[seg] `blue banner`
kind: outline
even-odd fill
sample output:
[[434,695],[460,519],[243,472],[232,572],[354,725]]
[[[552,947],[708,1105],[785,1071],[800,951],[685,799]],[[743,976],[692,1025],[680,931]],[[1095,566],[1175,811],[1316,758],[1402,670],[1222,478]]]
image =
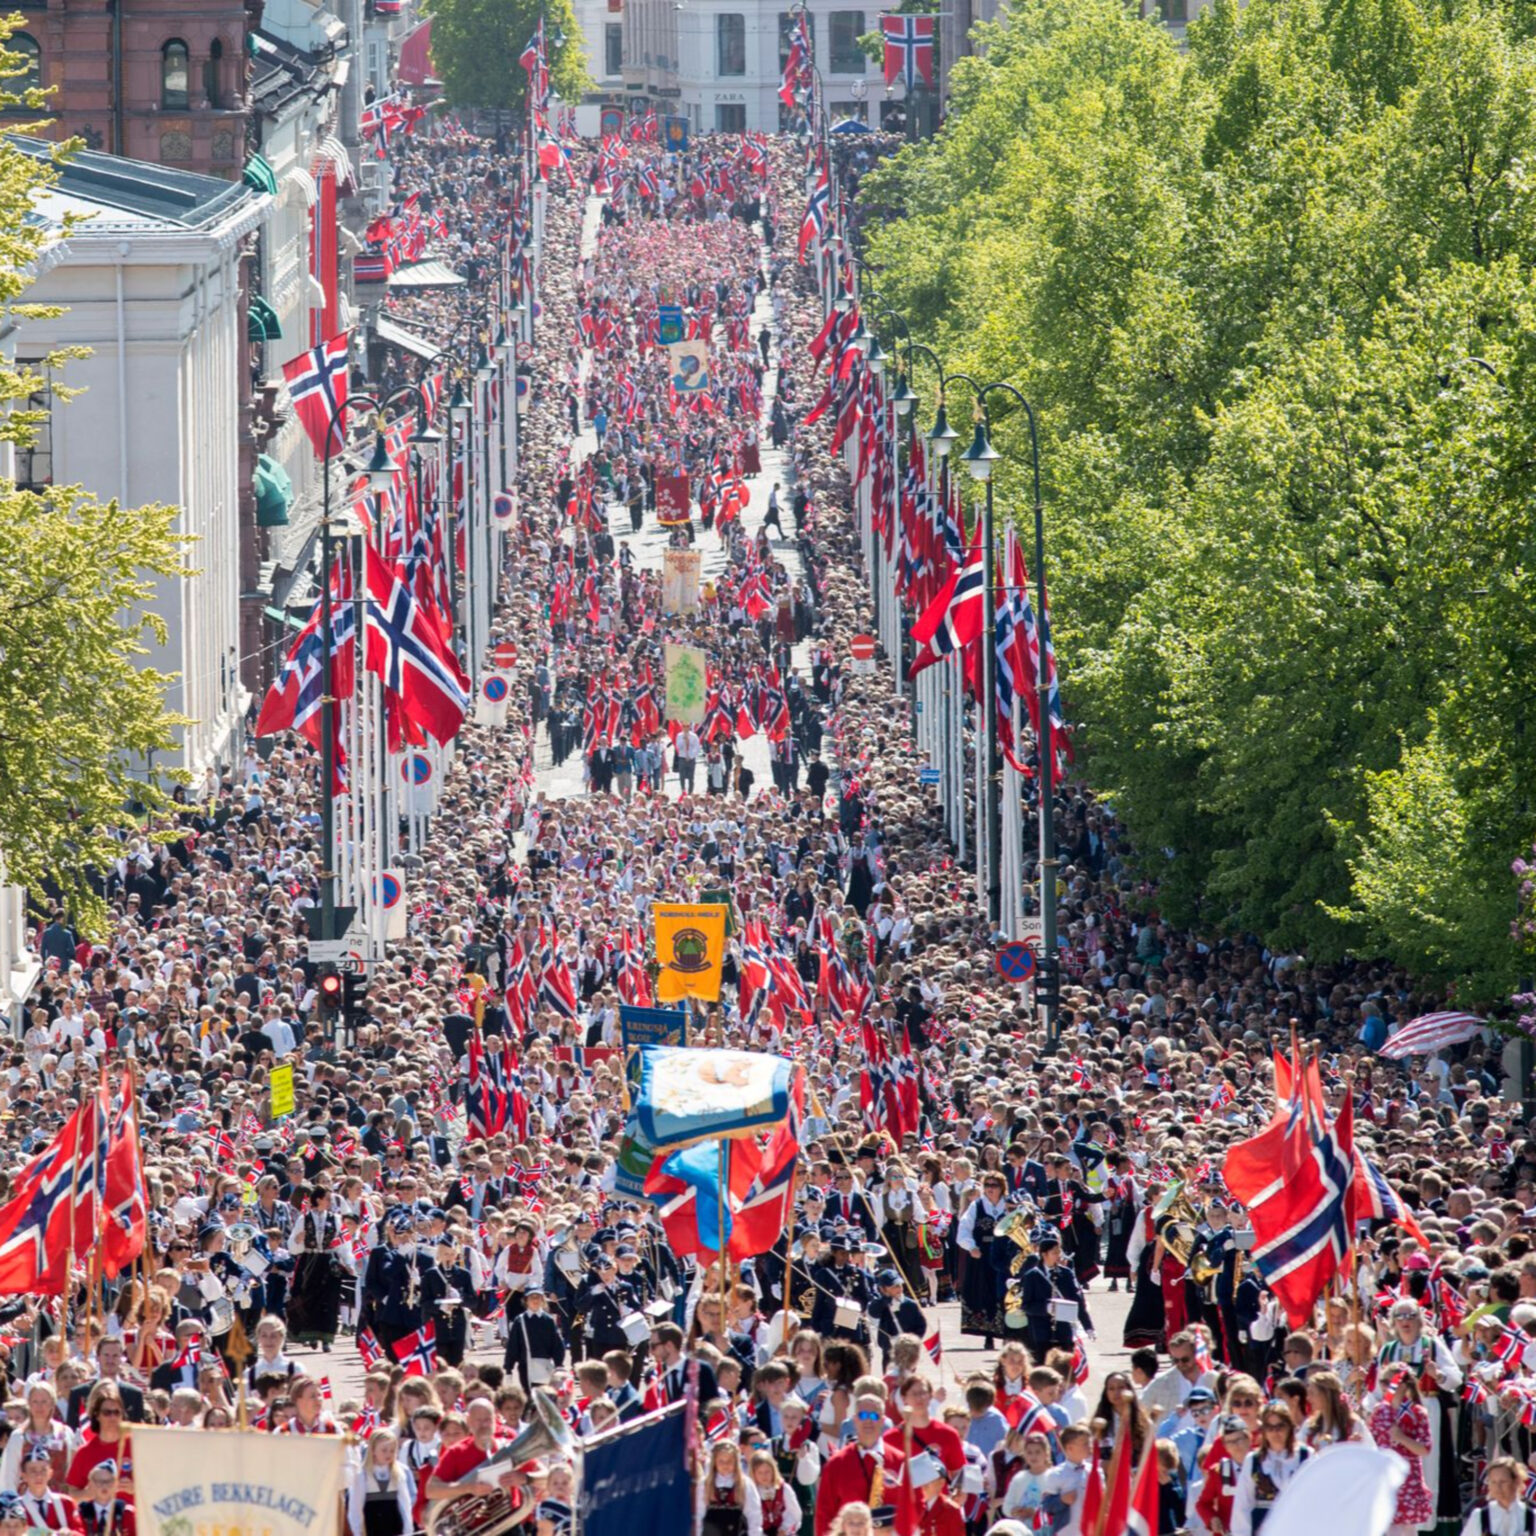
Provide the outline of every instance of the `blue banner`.
[[645,1045],[664,1045],[681,1047],[687,1045],[687,1010],[620,1005],[620,1020],[623,1046],[628,1049]]
[[583,1536],[678,1536],[694,1527],[693,1490],[686,1463],[684,1405],[679,1402],[649,1421],[643,1420],[613,1438],[584,1448],[579,1498],[580,1526]]
[[675,153],[685,153],[689,146],[689,119],[685,116],[667,116],[662,121],[664,146],[667,151]]

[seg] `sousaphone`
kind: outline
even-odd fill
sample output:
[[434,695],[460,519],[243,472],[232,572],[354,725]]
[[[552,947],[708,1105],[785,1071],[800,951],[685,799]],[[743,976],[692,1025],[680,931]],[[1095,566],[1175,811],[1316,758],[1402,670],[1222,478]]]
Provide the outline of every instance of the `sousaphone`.
[[[531,1518],[537,1502],[529,1496],[514,1510],[509,1491],[499,1488],[494,1495],[456,1493],[430,1504],[425,1521],[426,1536],[501,1536]],[[576,1442],[554,1399],[535,1389],[530,1400],[534,1418],[512,1441],[457,1480],[453,1487],[467,1487],[490,1480],[522,1463],[554,1452],[571,1453]]]

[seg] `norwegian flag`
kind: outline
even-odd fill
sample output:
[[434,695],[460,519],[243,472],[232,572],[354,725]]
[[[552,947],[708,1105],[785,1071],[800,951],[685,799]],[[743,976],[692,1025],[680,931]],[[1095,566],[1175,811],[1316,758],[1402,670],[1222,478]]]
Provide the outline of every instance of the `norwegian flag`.
[[326,459],[328,439],[330,454],[340,454],[346,443],[346,406],[349,395],[348,362],[351,332],[342,332],[303,353],[283,367],[283,375],[296,413],[310,440],[317,458]]
[[1521,1327],[1505,1322],[1502,1332],[1494,1345],[1494,1352],[1508,1374],[1514,1375],[1520,1368],[1525,1352],[1534,1341]]
[[813,241],[821,242],[825,235],[830,208],[831,192],[827,170],[823,167],[818,180],[809,197],[799,236],[797,256],[800,263],[804,264],[807,252]]
[[1381,1170],[1356,1147],[1355,1152],[1355,1178],[1350,1190],[1350,1217],[1352,1228],[1367,1221],[1388,1221],[1400,1227],[1427,1247],[1429,1241],[1414,1217],[1403,1204],[1397,1193]]
[[545,36],[544,21],[542,13],[533,34],[518,60],[528,76],[528,92],[531,107],[535,113],[547,112],[550,95],[550,87]]
[[1191,1325],[1189,1331],[1194,1341],[1195,1365],[1202,1374],[1211,1372],[1213,1367],[1209,1333],[1203,1325]]
[[924,1348],[929,1358],[935,1367],[942,1366],[943,1352],[940,1330],[936,1329],[924,1339]]
[[1466,1379],[1463,1390],[1463,1401],[1474,1406],[1481,1405],[1487,1402],[1489,1395],[1488,1387],[1477,1374],[1471,1374]]
[[366,1371],[385,1359],[384,1349],[371,1330],[364,1328],[356,1336],[357,1347]]
[[899,77],[909,92],[914,89],[916,79],[919,74],[930,89],[933,84],[934,15],[928,14],[882,14],[880,20],[884,49],[883,67],[885,84],[891,87]]
[[372,1403],[366,1403],[361,1412],[351,1425],[351,1433],[361,1439],[367,1439],[380,1427],[381,1419],[377,1406]]
[[109,1142],[105,1160],[105,1220],[101,1237],[102,1273],[112,1279],[142,1254],[148,1235],[148,1200],[141,1158],[134,1085],[131,1075],[125,1072],[109,1127]]
[[1084,1336],[1079,1330],[1074,1336],[1074,1344],[1070,1370],[1070,1375],[1073,1385],[1080,1386],[1087,1382],[1090,1372]]
[[419,591],[413,591],[411,575],[397,563],[385,560],[371,545],[367,546],[366,666],[379,677],[408,720],[443,745],[454,738],[467,716],[470,704],[470,683],[443,639],[444,623],[442,616],[422,602]]
[[199,1338],[191,1337],[172,1362],[173,1367],[178,1369],[201,1364],[203,1356],[202,1344]]
[[213,1153],[222,1164],[234,1164],[237,1159],[235,1144],[227,1130],[220,1128],[211,1135],[210,1146]]
[[91,1253],[98,1240],[100,1212],[107,1181],[106,1155],[109,1131],[105,1083],[74,1111],[44,1151],[33,1158],[14,1179],[11,1198],[0,1209],[0,1295],[59,1294],[65,1289],[65,1257],[71,1251],[82,1256]]
[[430,1322],[414,1332],[396,1341],[392,1348],[395,1358],[403,1364],[406,1376],[426,1376],[437,1370],[437,1358],[435,1344],[435,1326]]
[[[497,1134],[506,1127],[508,1116],[507,1096],[487,1066],[486,1053],[479,1029],[471,1032],[468,1044],[468,1081],[465,1099],[466,1123],[471,1136],[486,1137]],[[472,1199],[472,1188],[466,1192],[461,1187],[467,1180],[460,1185],[467,1202]]]
[[978,526],[978,532],[964,565],[955,571],[912,626],[912,637],[918,649],[909,668],[909,676],[913,676],[949,654],[966,651],[981,635],[986,567]]
[[539,984],[539,1001],[563,1018],[573,1019],[577,1016],[577,996],[575,984],[568,965],[558,954],[550,953],[544,964]]

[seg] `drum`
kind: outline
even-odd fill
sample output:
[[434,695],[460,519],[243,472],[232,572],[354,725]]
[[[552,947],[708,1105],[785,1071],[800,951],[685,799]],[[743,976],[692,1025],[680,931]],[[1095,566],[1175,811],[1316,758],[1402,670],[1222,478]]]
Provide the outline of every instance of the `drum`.
[[836,1304],[834,1314],[834,1325],[839,1328],[857,1330],[862,1321],[863,1311],[858,1303],[845,1299],[839,1299]]
[[216,1338],[229,1334],[235,1320],[236,1310],[233,1301],[227,1297],[221,1295],[210,1302],[208,1328],[210,1335]]
[[628,1344],[633,1348],[649,1341],[650,1335],[650,1324],[646,1316],[640,1312],[632,1312],[620,1317],[619,1326],[625,1337]]
[[1052,1319],[1058,1324],[1074,1325],[1078,1322],[1080,1308],[1077,1302],[1058,1298],[1051,1301],[1050,1308]]

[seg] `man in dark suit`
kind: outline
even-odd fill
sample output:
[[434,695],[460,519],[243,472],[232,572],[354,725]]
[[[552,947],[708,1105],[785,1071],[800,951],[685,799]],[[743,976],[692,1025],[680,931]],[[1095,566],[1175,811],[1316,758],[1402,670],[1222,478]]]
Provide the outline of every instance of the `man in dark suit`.
[[879,1241],[879,1227],[868,1195],[854,1186],[853,1172],[846,1167],[836,1170],[834,1192],[828,1200],[828,1216],[851,1228],[856,1224],[862,1231],[864,1240],[872,1243]]
[[[546,1308],[547,1298],[542,1285],[532,1284],[523,1293],[524,1309],[517,1317],[509,1319],[503,1369],[509,1373],[515,1371],[526,1394],[536,1385],[545,1386],[548,1379],[545,1367],[550,1371],[564,1364],[566,1353],[566,1342],[557,1320]],[[530,1361],[543,1362],[537,1372],[542,1380],[533,1382],[529,1369]]]
[[701,1405],[708,1404],[720,1395],[718,1382],[712,1367],[702,1359],[695,1361],[684,1355],[684,1333],[676,1324],[665,1322],[656,1325],[652,1331],[652,1355],[659,1372],[658,1389],[663,1405],[681,1400],[686,1390],[689,1372],[696,1363],[698,1371],[697,1402]]
[[1048,1177],[1045,1167],[1040,1161],[1030,1158],[1024,1145],[1019,1142],[1013,1142],[1008,1146],[1006,1174],[1009,1196],[1028,1195],[1038,1206],[1044,1203],[1048,1190]]
[[72,1388],[68,1399],[66,1422],[73,1428],[79,1428],[91,1391],[103,1380],[113,1381],[117,1385],[128,1422],[139,1423],[146,1422],[143,1391],[125,1383],[121,1376],[124,1360],[124,1346],[121,1338],[102,1338],[97,1347],[98,1373],[96,1378]]

